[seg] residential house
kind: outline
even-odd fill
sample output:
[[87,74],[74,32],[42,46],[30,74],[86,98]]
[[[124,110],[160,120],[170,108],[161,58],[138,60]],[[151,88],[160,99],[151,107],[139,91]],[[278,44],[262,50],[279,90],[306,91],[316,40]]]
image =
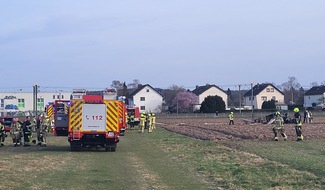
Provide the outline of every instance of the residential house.
[[227,94],[224,90],[219,87],[215,85],[207,85],[203,86],[197,86],[192,92],[197,95],[198,99],[197,100],[197,104],[194,109],[197,110],[199,110],[202,103],[206,97],[211,96],[218,96],[222,98],[225,103],[225,107],[227,110],[228,104],[228,98]]
[[148,84],[144,85],[139,85],[139,87],[128,96],[128,100],[129,106],[135,106],[139,107],[141,112],[143,111],[148,112],[154,112],[156,113],[161,112],[163,101],[163,95],[162,95],[156,90],[151,86]]
[[284,94],[277,88],[272,84],[270,83],[261,83],[263,84],[258,84],[244,94],[243,99],[244,97],[244,106],[248,106],[255,109],[261,109],[264,101],[275,100],[276,104],[282,107],[283,107],[284,101]]
[[323,85],[321,86],[315,86],[313,87],[309,90],[305,92],[304,99],[304,107],[306,108],[310,107],[321,106],[323,108],[324,108],[325,98],[325,86]]

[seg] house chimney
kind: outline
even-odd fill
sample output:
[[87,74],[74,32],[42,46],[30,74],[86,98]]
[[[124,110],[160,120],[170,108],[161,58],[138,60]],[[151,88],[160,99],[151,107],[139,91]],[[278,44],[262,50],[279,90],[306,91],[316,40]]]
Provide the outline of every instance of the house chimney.
[[200,86],[196,85],[195,89],[196,89]]

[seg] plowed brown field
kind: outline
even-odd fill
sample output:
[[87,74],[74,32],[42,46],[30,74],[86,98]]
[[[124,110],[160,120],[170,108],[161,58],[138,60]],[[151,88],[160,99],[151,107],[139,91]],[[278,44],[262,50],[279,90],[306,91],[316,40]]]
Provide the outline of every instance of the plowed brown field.
[[[195,118],[191,119],[185,118],[160,118],[156,120],[158,121],[157,125],[169,131],[179,133],[188,136],[203,140],[209,140],[213,141],[224,140],[245,140],[260,141],[271,140],[275,137],[272,131],[273,125],[255,123],[251,124],[246,124],[243,120],[239,119],[235,120],[235,125],[228,126],[228,118]],[[310,124],[303,124],[302,129],[303,135],[305,140],[312,139],[316,139],[325,138],[325,117],[319,117],[314,119],[314,122]],[[293,124],[284,124],[285,131],[288,136],[288,140],[295,140],[296,136],[295,129]]]

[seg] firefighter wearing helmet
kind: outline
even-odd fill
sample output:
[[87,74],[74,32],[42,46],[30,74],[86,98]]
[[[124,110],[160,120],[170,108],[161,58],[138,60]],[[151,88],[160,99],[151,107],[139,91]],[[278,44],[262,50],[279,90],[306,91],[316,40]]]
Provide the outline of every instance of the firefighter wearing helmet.
[[10,129],[11,127],[10,133],[12,136],[13,143],[15,147],[21,145],[22,129],[21,125],[18,121],[18,118],[13,118],[11,125]]
[[144,112],[142,112],[140,116],[140,120],[139,133],[143,133],[144,131],[146,120],[146,113]]
[[234,125],[234,113],[232,112],[230,112],[228,116],[229,121],[229,125]]
[[284,121],[280,113],[281,112],[276,112],[275,114],[275,118],[274,123],[275,125],[273,129],[274,135],[274,140],[277,141],[279,140],[278,135],[278,133],[280,133],[282,137],[283,137],[285,141],[287,140],[287,136],[284,131]]
[[152,113],[149,113],[148,116],[148,132],[151,133],[152,133],[153,129],[152,123],[153,119]]
[[303,141],[303,137],[302,132],[301,130],[302,126],[301,116],[299,112],[299,108],[294,108],[294,119],[295,129],[297,137],[297,141]]
[[155,130],[156,128],[156,117],[154,113],[152,113],[152,129]]
[[41,120],[40,137],[39,135],[40,145],[42,146],[46,146],[47,142],[47,132],[49,127],[50,129],[50,120],[48,116],[46,116],[45,119],[43,117]]

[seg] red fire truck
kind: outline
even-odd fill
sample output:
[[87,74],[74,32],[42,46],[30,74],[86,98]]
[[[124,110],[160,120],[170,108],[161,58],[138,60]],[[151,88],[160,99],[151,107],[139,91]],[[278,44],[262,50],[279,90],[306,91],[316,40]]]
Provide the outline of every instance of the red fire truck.
[[[140,111],[139,107],[129,106],[127,108],[127,112],[129,120],[129,124],[132,129],[135,126],[139,125],[140,121]],[[130,119],[131,118],[133,119]]]

